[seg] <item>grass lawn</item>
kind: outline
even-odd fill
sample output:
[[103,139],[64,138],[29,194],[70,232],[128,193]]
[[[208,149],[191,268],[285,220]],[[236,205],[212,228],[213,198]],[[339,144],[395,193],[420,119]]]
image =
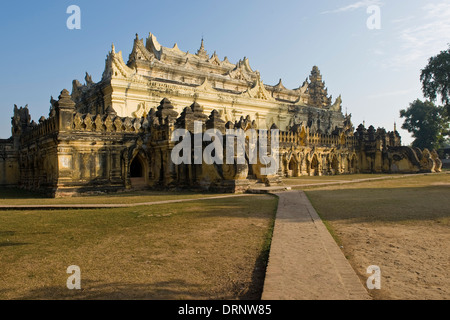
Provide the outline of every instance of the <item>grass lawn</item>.
[[[0,211],[0,299],[259,299],[261,295],[277,202],[276,197],[265,195],[193,201],[188,204],[181,203],[113,209],[34,211]],[[81,268],[81,290],[67,290],[66,283],[68,276],[66,268],[75,264]],[[115,200],[114,196],[104,198],[110,200]]]
[[381,268],[382,278],[381,290],[368,292],[376,299],[450,299],[450,175],[446,174],[436,175],[414,175],[410,177],[314,188],[306,191],[308,197],[338,243],[343,246],[343,251],[364,284],[369,276],[366,272],[367,266],[376,265]]

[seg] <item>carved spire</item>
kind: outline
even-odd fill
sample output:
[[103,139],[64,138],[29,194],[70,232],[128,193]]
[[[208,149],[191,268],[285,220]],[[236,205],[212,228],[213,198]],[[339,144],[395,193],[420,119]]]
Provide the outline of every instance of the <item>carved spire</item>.
[[67,89],[63,89],[61,92],[60,96],[58,97],[59,99],[57,103],[59,109],[65,109],[74,110],[75,108],[75,102],[73,101],[69,92]]
[[56,111],[55,109],[57,105],[57,102],[59,102],[52,97],[54,96],[51,96],[50,101],[49,117],[52,117],[56,115]]
[[18,108],[17,105],[14,105],[14,115],[11,122],[12,126],[12,136],[19,135],[26,130],[32,124],[31,121],[31,116],[29,115],[28,104],[27,106]]
[[192,132],[194,131],[194,124],[195,118],[194,113],[191,107],[188,107],[184,108],[179,118],[178,117],[175,123],[175,127],[180,128],[186,129]]
[[94,84],[93,80],[92,79],[91,75],[87,74],[89,73],[87,71],[85,74],[85,81],[87,86],[90,86]]
[[192,110],[194,114],[195,120],[198,121],[206,122],[208,118],[208,115],[204,114],[203,111],[203,107],[196,102],[194,102],[190,107]]
[[157,109],[156,115],[159,119],[160,120],[160,124],[163,124],[166,119],[168,123],[174,123],[178,114],[179,113],[174,110],[174,107],[171,103],[167,98],[164,98],[161,102]]
[[209,57],[207,52],[204,47],[204,41],[202,36],[201,45],[199,49],[196,54],[199,57],[204,59],[208,59]]
[[310,83],[308,87],[307,92],[309,95],[309,105],[314,107],[321,108],[330,106],[332,100],[328,96],[327,89],[325,88],[325,84],[322,79],[322,76],[318,67],[314,66],[311,72],[310,78]]
[[206,129],[218,129],[219,131],[224,132],[225,130],[225,121],[221,119],[220,115],[218,111],[214,109],[211,113],[208,120],[206,122]]

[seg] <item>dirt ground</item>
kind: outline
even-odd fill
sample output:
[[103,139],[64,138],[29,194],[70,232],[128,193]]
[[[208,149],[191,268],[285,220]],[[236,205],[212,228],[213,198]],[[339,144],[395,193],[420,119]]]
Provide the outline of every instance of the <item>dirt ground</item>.
[[364,285],[368,278],[367,267],[375,265],[381,268],[381,290],[369,290],[369,294],[375,299],[425,300],[450,300],[450,175],[440,175],[420,176],[375,182],[359,183],[342,186],[333,186],[306,191],[315,208],[324,220]]
[[[261,295],[277,202],[274,196],[265,195],[251,196],[129,208],[88,210],[20,211],[0,211],[0,299],[143,299],[147,300],[222,299],[259,299]],[[70,290],[65,286],[69,275],[66,271],[72,264],[81,268],[81,290]]]

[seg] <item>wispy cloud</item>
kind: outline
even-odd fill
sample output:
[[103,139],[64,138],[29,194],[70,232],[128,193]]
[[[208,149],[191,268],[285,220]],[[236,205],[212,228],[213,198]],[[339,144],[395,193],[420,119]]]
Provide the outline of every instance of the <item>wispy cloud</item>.
[[362,8],[367,8],[368,6],[375,5],[381,5],[382,3],[381,1],[377,0],[362,0],[340,8],[334,10],[330,10],[322,12],[321,14],[340,13],[344,12],[353,11]]
[[[418,62],[425,62],[428,58],[437,54],[442,50],[446,49],[446,45],[450,42],[450,1],[439,2],[441,3],[428,4],[422,7],[423,16],[412,21],[412,23],[404,24],[397,30],[396,39],[400,46],[398,51],[389,62],[389,65],[399,67],[412,65]],[[408,22],[412,20],[405,20],[401,22]]]
[[389,97],[405,95],[410,93],[414,91],[414,89],[410,88],[412,89],[399,90],[387,92],[384,92],[371,95],[368,96],[369,99],[373,99]]
[[405,17],[391,20],[392,23],[395,24],[399,24],[409,21],[416,18],[414,17],[416,16],[407,16],[409,17]]

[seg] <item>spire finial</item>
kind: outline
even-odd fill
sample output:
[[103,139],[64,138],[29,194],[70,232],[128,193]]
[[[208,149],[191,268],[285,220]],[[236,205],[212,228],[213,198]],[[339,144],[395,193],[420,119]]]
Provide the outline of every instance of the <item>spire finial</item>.
[[201,45],[201,46],[197,52],[197,56],[201,57],[202,58],[207,58],[208,56],[207,52],[204,47],[204,41],[203,36],[202,34]]
[[112,53],[115,53],[115,47],[114,43],[112,43],[111,50]]

